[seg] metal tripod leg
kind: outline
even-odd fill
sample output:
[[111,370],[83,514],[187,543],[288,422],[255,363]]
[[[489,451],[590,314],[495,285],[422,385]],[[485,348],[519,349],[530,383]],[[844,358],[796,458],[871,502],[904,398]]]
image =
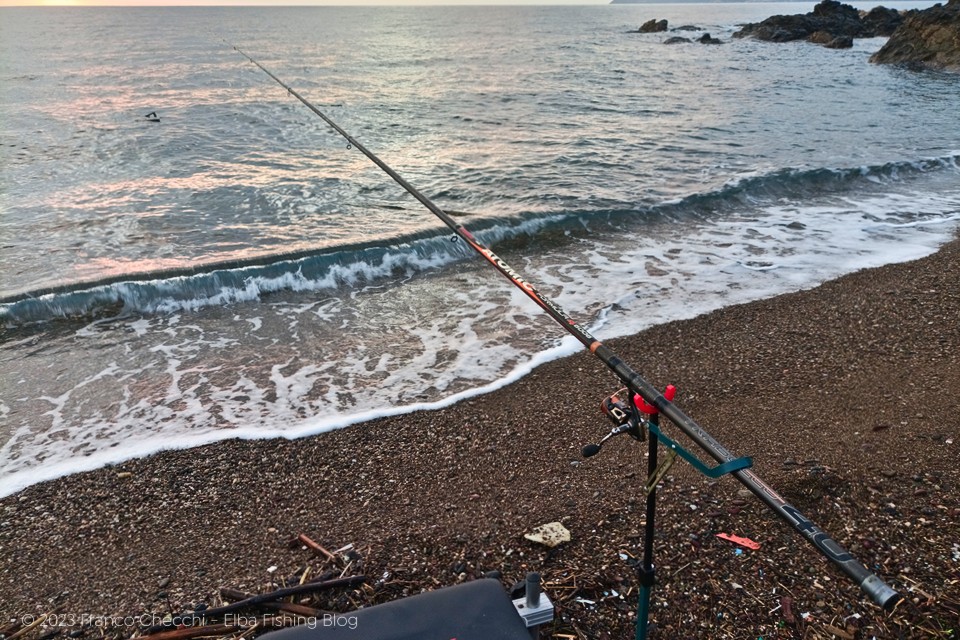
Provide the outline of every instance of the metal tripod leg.
[[[657,472],[658,439],[654,431],[650,429],[648,444],[648,477],[653,484],[647,493],[643,563],[638,571],[640,586],[635,640],[646,640],[649,616],[649,609],[652,589],[655,582],[655,568],[653,564],[653,549],[655,533],[656,489],[657,480],[654,480]],[[650,423],[657,427],[659,415],[654,414],[648,419]]]

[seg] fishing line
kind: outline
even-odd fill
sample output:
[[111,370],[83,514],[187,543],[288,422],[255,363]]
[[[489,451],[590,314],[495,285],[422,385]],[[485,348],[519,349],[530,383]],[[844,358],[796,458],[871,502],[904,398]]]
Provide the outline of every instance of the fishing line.
[[822,554],[849,577],[876,603],[886,609],[892,609],[903,597],[866,568],[826,533],[747,468],[736,468],[737,458],[687,415],[551,300],[540,294],[534,286],[490,249],[477,240],[468,230],[411,185],[394,170],[295,90],[237,46],[228,44],[322,119],[353,147],[360,151],[469,245],[603,362],[632,391],[667,418],[723,467],[735,469],[729,472],[777,515],[802,535]]

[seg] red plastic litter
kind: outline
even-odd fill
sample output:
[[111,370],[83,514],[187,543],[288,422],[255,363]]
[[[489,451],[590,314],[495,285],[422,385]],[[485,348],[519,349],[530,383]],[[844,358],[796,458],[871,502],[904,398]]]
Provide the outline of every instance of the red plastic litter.
[[758,550],[762,546],[758,543],[750,539],[733,535],[724,533],[718,533],[716,537],[727,540],[744,547],[754,550]]

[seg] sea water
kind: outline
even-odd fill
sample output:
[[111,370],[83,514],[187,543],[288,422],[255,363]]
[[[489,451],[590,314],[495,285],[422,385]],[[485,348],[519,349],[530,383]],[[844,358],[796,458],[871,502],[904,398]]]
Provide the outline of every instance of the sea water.
[[[927,255],[954,235],[960,215],[960,128],[957,124],[959,76],[873,65],[867,59],[885,40],[859,39],[851,50],[835,51],[805,43],[773,44],[730,38],[738,24],[780,13],[806,13],[812,4],[747,4],[548,7],[21,8],[0,12],[0,497],[42,480],[174,447],[190,447],[227,438],[299,437],[381,416],[443,405],[505,385],[543,362],[581,348],[537,307],[355,149],[236,50],[237,45],[289,84],[471,231],[600,339],[631,334],[651,325],[816,284],[850,271]],[[671,34],[635,33],[651,17],[703,28],[725,45],[662,44]]]

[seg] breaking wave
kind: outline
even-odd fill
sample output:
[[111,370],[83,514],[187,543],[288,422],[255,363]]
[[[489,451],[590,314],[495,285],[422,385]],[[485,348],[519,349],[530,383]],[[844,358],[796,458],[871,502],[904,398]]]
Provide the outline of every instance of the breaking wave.
[[[87,319],[109,314],[156,314],[258,300],[264,295],[281,291],[315,291],[361,286],[386,277],[407,276],[443,267],[470,255],[466,245],[443,233],[399,237],[388,243],[351,245],[329,250],[268,255],[242,261],[220,262],[171,270],[134,274],[97,281],[69,283],[60,287],[25,292],[0,299],[0,321],[9,329],[34,323],[62,319]],[[650,206],[614,201],[592,201],[588,210],[569,207],[558,213],[507,223],[476,217],[474,234],[485,244],[501,246],[519,242],[546,244],[564,241],[566,235],[595,221],[647,223],[667,219],[721,216],[726,212],[787,200],[801,204],[810,198],[888,188],[926,174],[960,171],[960,153],[941,157],[854,168],[781,169],[767,174],[739,177],[716,190]],[[894,224],[911,225],[924,222],[906,219]]]

